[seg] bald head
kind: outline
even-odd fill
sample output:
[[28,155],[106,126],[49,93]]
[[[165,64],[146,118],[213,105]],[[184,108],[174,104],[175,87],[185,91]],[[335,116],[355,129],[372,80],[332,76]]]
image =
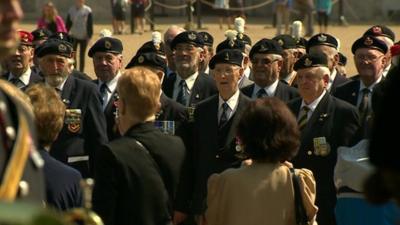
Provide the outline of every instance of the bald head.
[[174,60],[174,56],[173,52],[170,48],[170,45],[173,39],[179,34],[185,31],[185,29],[181,27],[175,25],[171,25],[164,34],[164,43],[166,44],[165,46],[165,50],[167,61],[168,66],[171,70],[175,71],[176,68]]

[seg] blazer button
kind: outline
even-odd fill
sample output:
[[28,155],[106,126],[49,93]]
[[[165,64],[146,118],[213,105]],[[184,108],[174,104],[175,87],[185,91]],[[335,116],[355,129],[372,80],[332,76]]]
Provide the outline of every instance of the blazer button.
[[217,154],[215,157],[215,158],[219,159],[220,157],[221,156]]
[[307,155],[312,155],[312,151],[307,151]]

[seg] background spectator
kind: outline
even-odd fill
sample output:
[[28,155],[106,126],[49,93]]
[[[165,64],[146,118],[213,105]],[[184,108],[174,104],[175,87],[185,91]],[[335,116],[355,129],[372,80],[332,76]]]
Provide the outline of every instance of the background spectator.
[[49,30],[53,33],[60,32],[67,32],[63,19],[58,15],[58,12],[55,6],[52,2],[48,2],[43,6],[42,11],[42,17],[38,20],[37,24],[38,28],[45,28]]

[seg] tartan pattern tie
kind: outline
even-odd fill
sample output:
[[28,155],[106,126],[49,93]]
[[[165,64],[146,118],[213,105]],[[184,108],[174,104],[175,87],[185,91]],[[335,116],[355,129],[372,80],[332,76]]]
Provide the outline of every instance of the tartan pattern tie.
[[298,121],[298,126],[300,131],[301,131],[306,127],[308,120],[308,113],[310,110],[311,109],[307,106],[303,106],[300,112],[300,116],[301,115]]
[[263,88],[257,91],[257,98],[269,97],[268,96],[268,95],[264,88]]
[[228,121],[228,112],[229,106],[225,101],[222,105],[222,113],[220,117],[219,123],[219,127],[223,127]]
[[187,94],[188,96],[187,89],[187,85],[185,81],[186,80],[181,80],[179,83],[179,90],[177,98],[177,102],[185,106],[187,105]]

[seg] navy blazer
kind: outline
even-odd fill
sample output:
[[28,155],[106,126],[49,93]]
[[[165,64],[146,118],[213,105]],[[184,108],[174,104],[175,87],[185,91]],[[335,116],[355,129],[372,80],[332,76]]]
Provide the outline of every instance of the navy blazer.
[[238,155],[236,148],[236,127],[240,119],[241,115],[246,109],[251,100],[247,97],[240,93],[239,98],[238,106],[235,112],[230,118],[226,125],[222,128],[218,128],[218,117],[219,95],[215,95],[203,101],[197,105],[194,114],[194,120],[186,124],[186,136],[183,136],[187,150],[187,156],[182,174],[182,179],[180,185],[176,202],[176,209],[183,212],[199,214],[203,213],[205,209],[205,201],[207,189],[207,181],[209,176],[214,173],[218,173],[230,168],[240,166],[242,159]]
[[[195,81],[193,88],[192,88],[190,97],[189,102],[189,106],[195,105],[201,101],[217,93],[217,91],[218,91],[216,86],[215,81],[211,76],[204,73],[199,73],[198,76]],[[176,79],[176,74],[174,73],[164,79],[163,85],[162,88],[166,96],[172,99],[173,97],[174,86]]]
[[[334,168],[336,163],[337,155],[336,149],[340,146],[349,146],[360,126],[359,121],[359,117],[357,109],[353,105],[332,96],[327,92],[321,100],[307,123],[306,127],[302,130],[301,137],[301,145],[298,154],[293,158],[293,163],[296,168],[306,168],[312,171],[316,180],[317,186],[317,194],[316,203],[319,208],[317,219],[319,224],[335,224],[334,208],[336,200],[336,190],[333,182]],[[326,142],[329,146],[330,151],[325,155],[318,154],[315,145],[316,138],[325,138]],[[298,98],[288,103],[288,106],[297,117],[299,116],[302,99]]]
[[[97,155],[95,165],[95,179],[96,181],[93,192],[93,208],[100,216],[106,225],[121,225],[119,224],[132,225],[139,224],[144,225],[167,224],[172,221],[172,209],[171,200],[175,194],[184,157],[185,151],[184,146],[180,138],[162,133],[150,122],[135,125],[128,130],[122,137],[115,140],[104,146]],[[140,142],[146,150],[137,143],[136,140]]]
[[[29,86],[36,83],[40,83],[44,81],[43,77],[38,74],[33,71],[35,70],[31,70],[31,72],[28,85],[21,88],[22,91],[26,90]],[[9,72],[4,74],[0,78],[8,81],[10,79],[11,73]]]
[[40,149],[40,154],[44,161],[44,170],[46,189],[46,196],[48,204],[56,209],[61,210],[65,210],[77,207],[82,207],[83,201],[82,188],[81,190],[80,182],[82,178],[81,174],[76,170],[55,159],[44,149]]
[[[275,96],[273,97],[276,97],[285,102],[287,102],[295,98],[299,97],[299,94],[297,89],[288,85],[281,81],[279,81],[275,92]],[[252,84],[241,89],[241,92],[248,97],[251,98],[255,87],[255,84]]]
[[94,156],[95,152],[99,151],[101,145],[108,142],[106,131],[106,121],[101,107],[100,94],[95,84],[91,82],[79,79],[69,75],[64,85],[61,95],[62,100],[66,105],[67,109],[76,109],[81,111],[81,115],[78,119],[78,125],[74,124],[67,124],[68,120],[66,116],[64,125],[57,139],[53,144],[50,152],[53,157],[60,161],[68,164],[81,172],[83,177],[90,177],[88,157],[89,157],[90,164]]

